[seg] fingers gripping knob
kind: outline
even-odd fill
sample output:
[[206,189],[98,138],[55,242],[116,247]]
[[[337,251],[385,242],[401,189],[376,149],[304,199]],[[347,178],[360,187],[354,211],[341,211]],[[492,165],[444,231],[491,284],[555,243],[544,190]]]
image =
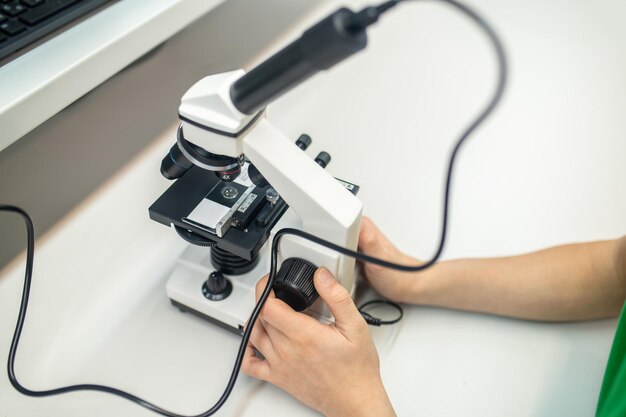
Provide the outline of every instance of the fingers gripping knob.
[[273,288],[277,297],[286,303],[296,311],[301,311],[311,306],[318,297],[318,293],[315,289],[313,279],[317,267],[309,262],[299,258],[288,258],[283,263],[277,275]]

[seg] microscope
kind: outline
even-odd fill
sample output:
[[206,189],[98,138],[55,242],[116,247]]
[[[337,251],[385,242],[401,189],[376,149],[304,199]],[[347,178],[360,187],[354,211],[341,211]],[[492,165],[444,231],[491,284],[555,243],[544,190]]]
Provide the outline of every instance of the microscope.
[[[270,239],[275,231],[286,227],[299,229],[346,248],[356,250],[363,203],[356,198],[359,186],[333,177],[324,168],[330,161],[330,155],[324,152],[312,159],[305,152],[312,139],[304,134],[295,142],[286,137],[266,119],[265,108],[272,100],[321,70],[327,69],[365,47],[367,42],[365,27],[376,18],[341,8],[308,30],[298,39],[247,73],[239,70],[208,76],[194,84],[181,98],[176,142],[162,161],[161,174],[176,182],[149,208],[150,218],[172,228],[190,245],[177,262],[166,285],[167,294],[173,304],[183,311],[191,312],[241,334],[255,302],[255,284],[269,269]],[[334,320],[328,309],[318,297],[313,284],[313,274],[318,267],[326,267],[351,294],[355,285],[355,260],[296,236],[287,236],[280,241],[278,264],[280,268],[273,288],[277,297],[297,311],[303,311],[328,324]]]

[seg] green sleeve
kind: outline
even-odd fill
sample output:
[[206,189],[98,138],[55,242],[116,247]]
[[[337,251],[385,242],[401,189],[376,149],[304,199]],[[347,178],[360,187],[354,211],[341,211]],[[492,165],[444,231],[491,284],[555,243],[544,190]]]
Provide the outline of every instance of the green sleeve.
[[626,417],[626,306],[622,311],[606,369],[601,391],[596,412],[596,417]]

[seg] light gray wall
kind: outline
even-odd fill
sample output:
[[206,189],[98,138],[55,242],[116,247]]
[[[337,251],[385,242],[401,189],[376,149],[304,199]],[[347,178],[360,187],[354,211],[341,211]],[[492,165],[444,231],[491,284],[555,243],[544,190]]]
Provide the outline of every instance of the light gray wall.
[[[154,51],[119,73],[0,153],[0,203],[19,205],[33,216],[37,236],[40,236],[140,151],[161,132],[176,121],[179,98],[189,86],[205,75],[244,66],[296,21],[320,2],[315,0],[228,0]],[[25,247],[24,226],[16,216],[1,213],[0,221],[0,269]],[[154,175],[160,175],[156,166]]]

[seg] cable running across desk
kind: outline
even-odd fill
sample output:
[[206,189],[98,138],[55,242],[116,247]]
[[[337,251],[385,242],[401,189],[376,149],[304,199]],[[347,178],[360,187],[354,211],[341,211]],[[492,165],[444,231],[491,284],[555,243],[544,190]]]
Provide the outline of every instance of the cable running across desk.
[[[435,0],[448,4],[464,14],[480,27],[490,41],[496,53],[498,68],[498,79],[495,91],[489,102],[462,134],[455,144],[448,162],[444,193],[443,216],[439,242],[435,252],[431,259],[419,265],[401,265],[345,248],[300,230],[287,228],[279,230],[273,238],[271,252],[271,264],[268,282],[251,315],[241,341],[229,380],[224,391],[218,400],[209,410],[192,417],[206,417],[215,414],[227,400],[237,380],[243,359],[245,350],[251,335],[251,331],[271,291],[277,272],[279,242],[284,235],[292,235],[300,237],[360,261],[374,264],[388,268],[408,272],[422,271],[435,264],[442,254],[446,239],[448,223],[449,204],[453,169],[459,151],[467,139],[487,118],[491,114],[502,98],[507,80],[507,63],[502,43],[490,25],[478,14],[467,6],[454,0]],[[16,213],[22,216],[26,224],[28,241],[27,245],[26,268],[22,297],[17,322],[10,349],[7,365],[8,374],[11,384],[22,394],[35,397],[43,397],[78,391],[90,390],[108,393],[124,398],[150,410],[167,417],[188,417],[180,414],[174,413],[134,395],[116,388],[93,384],[79,384],[48,390],[34,391],[22,386],[17,379],[14,368],[17,350],[26,315],[32,278],[34,254],[34,228],[32,220],[24,210],[14,206],[0,205],[0,210]],[[385,2],[374,8],[378,16],[399,3],[421,0],[396,0]]]

